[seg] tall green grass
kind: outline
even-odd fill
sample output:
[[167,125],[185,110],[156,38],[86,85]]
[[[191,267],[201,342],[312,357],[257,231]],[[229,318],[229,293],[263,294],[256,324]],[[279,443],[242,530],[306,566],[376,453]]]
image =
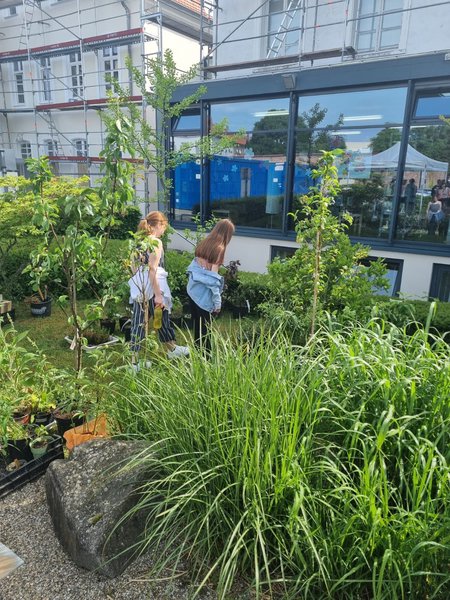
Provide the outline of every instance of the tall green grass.
[[426,334],[418,330],[412,337],[393,327],[386,331],[375,321],[365,328],[319,332],[305,348],[294,347],[279,335],[263,335],[251,343],[238,344],[215,335],[211,357],[193,352],[189,361],[162,362],[142,377],[125,383],[124,392],[108,407],[125,435],[148,439],[150,449],[135,459],[152,473],[135,510],[148,510],[144,546],[157,547],[162,557],[159,567],[171,567],[175,573],[188,563],[190,575],[198,586],[213,581],[221,598],[229,598],[235,581],[245,581],[257,596],[305,599],[339,599],[448,598],[450,593],[450,507],[449,503],[450,415],[450,365],[447,346],[438,341],[431,348]]

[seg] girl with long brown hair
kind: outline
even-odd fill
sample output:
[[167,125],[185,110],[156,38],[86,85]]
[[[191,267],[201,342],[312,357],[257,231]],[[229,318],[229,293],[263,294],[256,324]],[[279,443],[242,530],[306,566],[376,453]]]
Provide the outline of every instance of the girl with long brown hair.
[[221,307],[221,295],[224,283],[223,278],[218,272],[220,266],[223,262],[226,249],[235,231],[234,224],[228,219],[221,219],[212,230],[197,246],[195,252],[195,257],[187,269],[188,277],[187,292],[190,299],[192,317],[194,328],[194,337],[197,344],[202,344],[209,350],[209,340],[207,336],[207,329],[212,319],[212,315],[220,313]]

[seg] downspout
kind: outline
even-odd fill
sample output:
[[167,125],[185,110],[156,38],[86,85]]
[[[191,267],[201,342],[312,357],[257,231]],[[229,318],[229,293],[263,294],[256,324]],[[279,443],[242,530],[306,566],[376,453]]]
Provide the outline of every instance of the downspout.
[[[131,46],[129,43],[127,46],[127,54],[129,63],[128,70],[128,75],[129,83],[130,95],[133,95],[133,82],[131,64]],[[127,4],[126,5],[126,0],[119,0],[124,10],[126,17],[126,28],[127,30],[131,29],[131,15],[130,10]]]

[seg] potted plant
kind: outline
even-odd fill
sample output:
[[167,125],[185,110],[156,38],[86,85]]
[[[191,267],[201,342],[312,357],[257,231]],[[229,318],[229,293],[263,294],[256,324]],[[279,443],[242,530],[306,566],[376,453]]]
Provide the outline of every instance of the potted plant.
[[110,333],[106,329],[94,325],[90,328],[85,331],[83,336],[86,338],[88,346],[97,346],[105,343],[109,341],[110,337]]
[[55,391],[56,407],[53,412],[53,416],[57,424],[58,435],[62,437],[67,430],[82,424],[85,420],[86,404],[85,387],[87,385],[83,379],[82,373],[75,377],[67,372],[61,373],[55,385]]
[[47,285],[42,288],[37,285],[35,287],[33,284],[33,289],[36,293],[32,295],[30,301],[30,305],[31,315],[34,317],[47,317],[51,316],[52,299],[48,292]]
[[12,420],[7,426],[6,434],[7,436],[7,451],[10,461],[16,459],[29,461],[33,458],[28,444],[29,436],[29,431],[27,427]]
[[29,443],[29,446],[34,459],[39,458],[45,454],[52,439],[52,437],[44,425],[38,425],[33,431],[33,436]]
[[31,394],[31,416],[30,420],[33,425],[48,425],[52,419],[52,413],[55,408],[55,404],[51,393],[47,391],[36,391]]

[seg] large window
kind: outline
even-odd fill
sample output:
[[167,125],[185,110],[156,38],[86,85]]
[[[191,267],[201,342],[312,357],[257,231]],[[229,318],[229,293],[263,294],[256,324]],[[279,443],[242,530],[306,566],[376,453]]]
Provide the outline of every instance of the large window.
[[75,52],[69,54],[70,66],[70,81],[71,99],[78,100],[83,98],[83,82],[82,67],[81,52]]
[[419,241],[431,243],[450,243],[450,182],[448,175],[450,160],[450,127],[440,119],[439,115],[450,116],[450,90],[432,93],[417,97],[414,116],[411,123],[400,196],[396,235],[398,239]]
[[[336,216],[341,217],[349,213],[353,219],[349,231],[350,235],[361,237],[388,238],[392,215],[398,160],[398,153],[406,96],[406,88],[393,88],[300,97],[297,120],[294,186],[290,212],[301,211],[301,196],[307,194],[314,183],[311,178],[311,173],[321,155],[321,151],[341,148],[344,152],[337,162],[341,193],[336,199],[333,209]],[[389,149],[389,157],[383,157],[384,149]],[[292,220],[288,225],[293,226]]]
[[216,104],[211,105],[211,121],[213,125],[227,118],[229,132],[237,135],[234,147],[211,159],[210,164],[209,212],[218,216],[231,218],[236,225],[255,227],[280,229],[282,225],[283,203],[285,193],[287,138],[289,114],[289,98],[272,99]]
[[105,82],[105,90],[109,92],[112,88],[111,79],[119,80],[119,69],[118,50],[117,46],[110,46],[112,47],[103,48],[102,52],[103,56],[103,66]]
[[403,0],[359,0],[358,9],[358,19],[356,27],[356,47],[359,52],[370,51],[376,51],[393,48],[397,48],[399,45],[402,22],[402,16]]
[[269,58],[273,58],[280,55],[286,55],[298,53],[299,41],[300,9],[302,4],[302,0],[270,0],[268,8],[268,32],[266,53]]
[[14,78],[15,85],[16,103],[18,104],[24,104],[25,102],[24,80],[23,65],[23,61],[17,60],[13,62]]
[[41,84],[42,86],[42,98],[44,102],[51,102],[51,63],[49,57],[44,57],[40,59]]
[[172,147],[176,150],[181,150],[187,154],[187,156],[192,155],[193,159],[184,162],[176,167],[173,174],[174,185],[171,204],[172,210],[172,215],[175,219],[188,222],[193,220],[194,216],[200,212],[201,186],[201,168],[200,161],[195,159],[197,141],[200,139],[200,112],[198,108],[188,111],[178,118],[172,123]]

